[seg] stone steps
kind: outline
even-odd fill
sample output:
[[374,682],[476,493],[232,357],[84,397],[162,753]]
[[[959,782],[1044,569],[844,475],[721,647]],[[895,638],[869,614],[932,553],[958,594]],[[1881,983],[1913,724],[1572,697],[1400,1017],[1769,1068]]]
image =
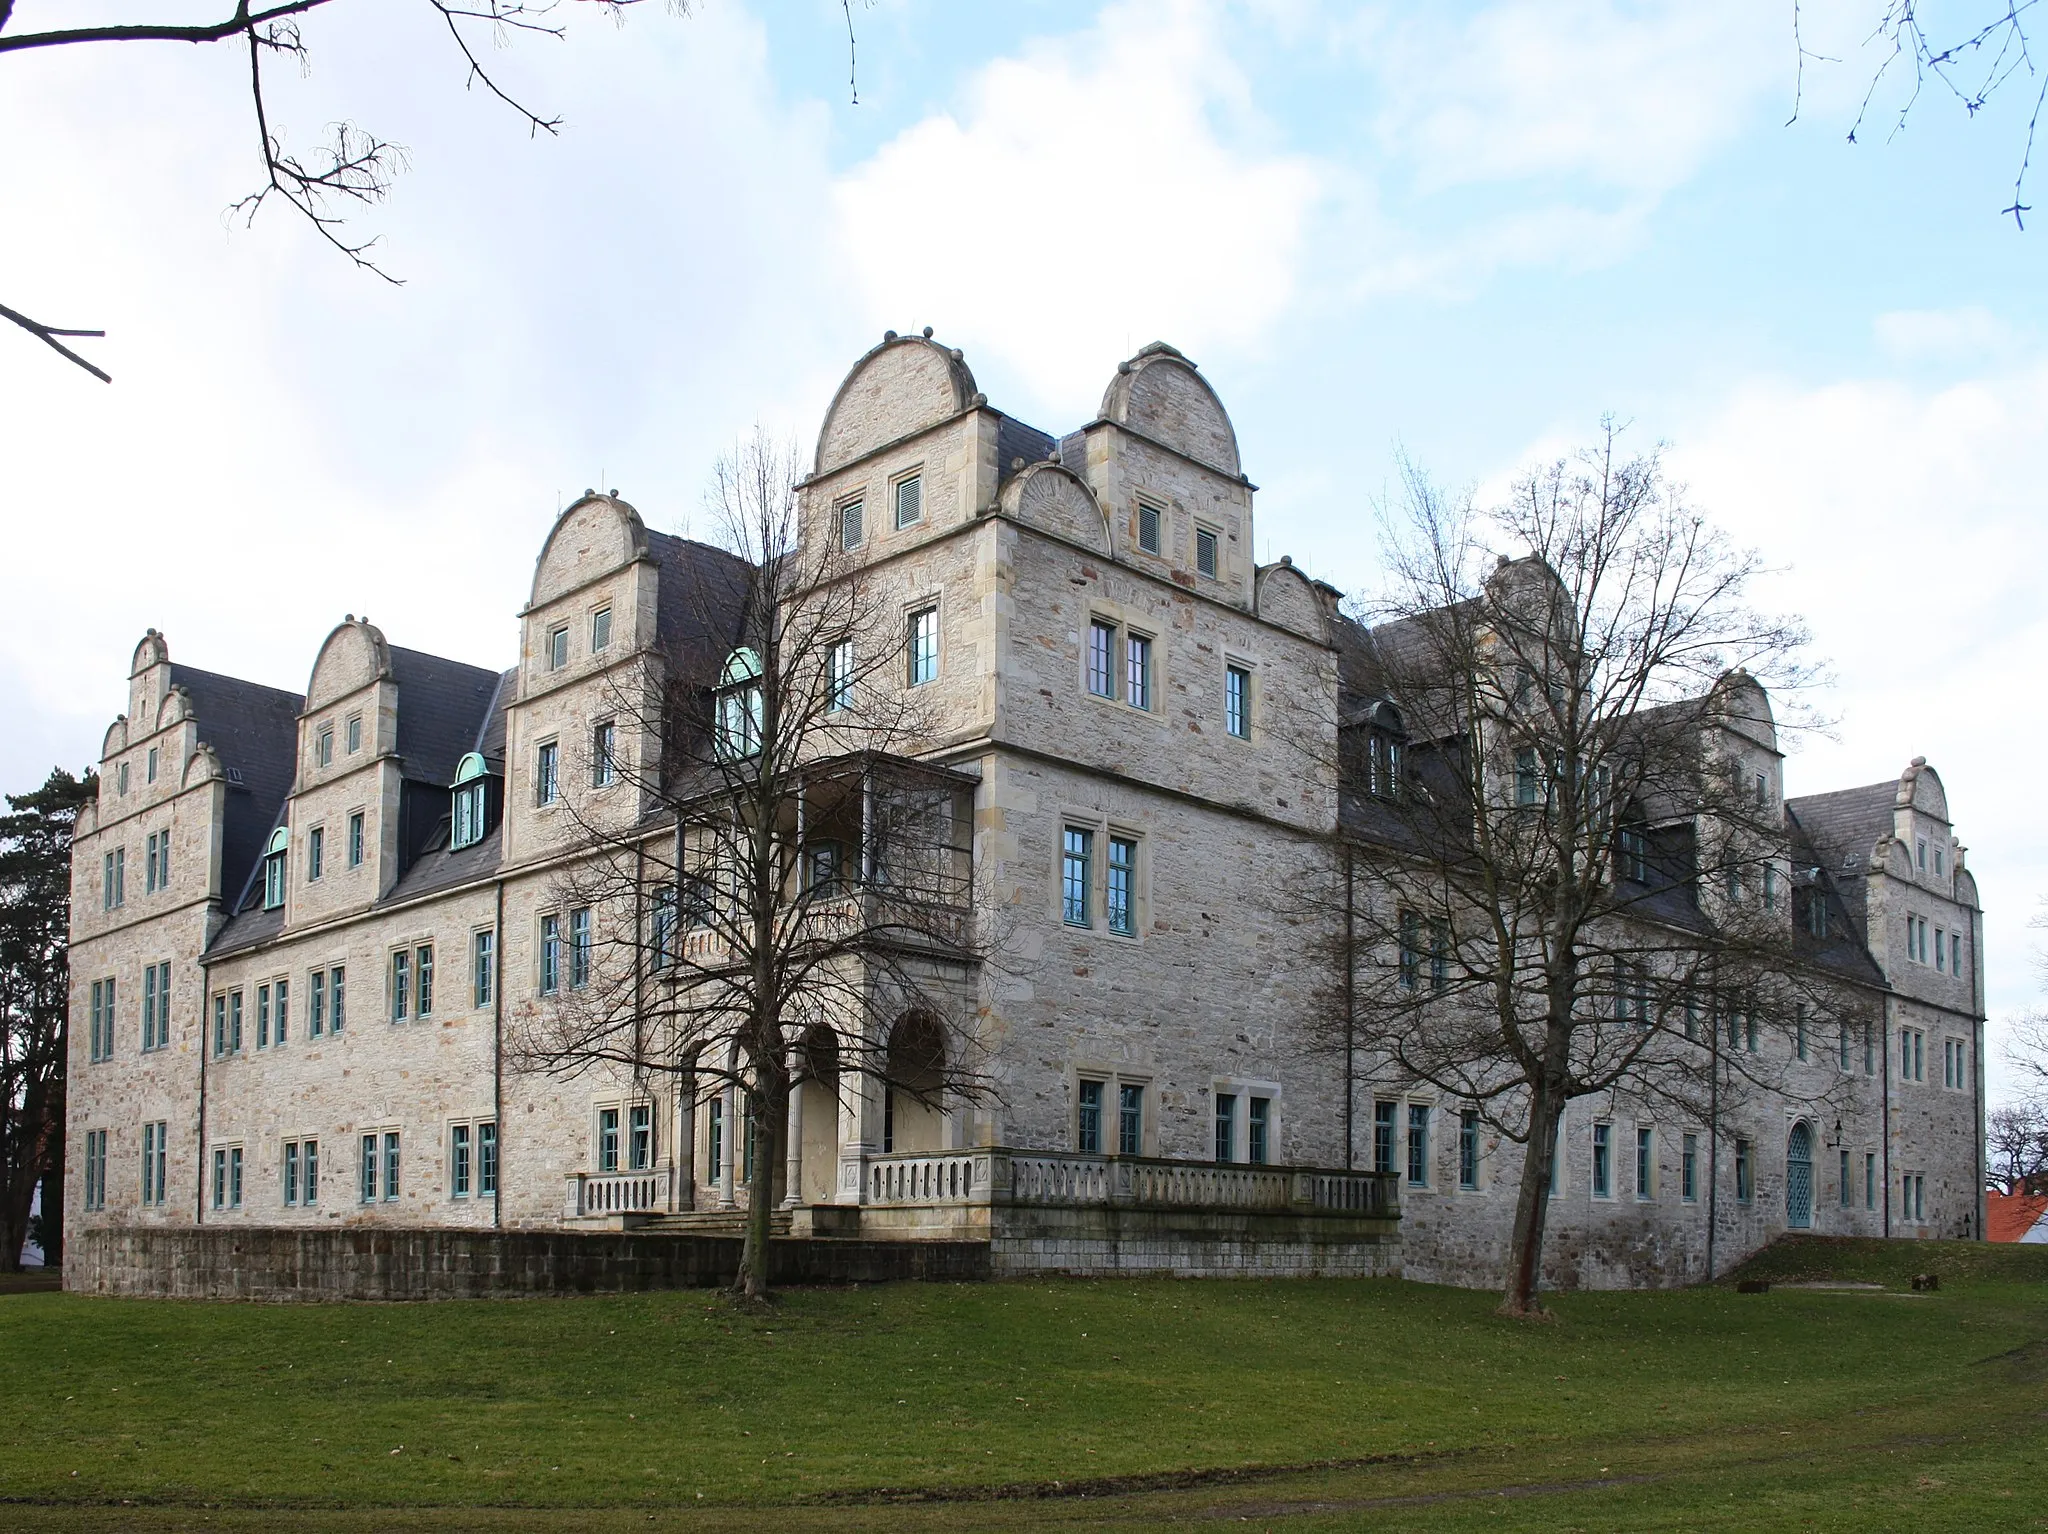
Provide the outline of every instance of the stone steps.
[[[743,1237],[749,1212],[742,1209],[690,1211],[656,1217],[637,1227],[639,1233]],[[778,1208],[770,1213],[770,1236],[774,1239],[785,1239],[791,1234],[791,1216],[788,1210]]]

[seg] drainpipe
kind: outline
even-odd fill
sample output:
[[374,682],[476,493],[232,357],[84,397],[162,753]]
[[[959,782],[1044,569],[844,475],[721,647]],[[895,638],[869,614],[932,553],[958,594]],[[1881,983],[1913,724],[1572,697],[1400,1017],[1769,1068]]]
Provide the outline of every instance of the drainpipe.
[[503,1188],[507,1185],[505,1175],[507,1135],[503,1112],[502,1028],[504,879],[496,880],[492,964],[493,1077],[493,1117],[497,1139],[497,1178],[492,1207],[494,1229],[502,1227]]
[[1982,928],[1982,912],[1973,910],[1970,914],[1972,933],[1972,986],[1974,1051],[1972,1066],[1975,1117],[1974,1138],[1976,1177],[1973,1205],[1974,1237],[1979,1240],[1987,1239],[1985,1176],[1985,1100],[1984,1075],[1982,1067],[1985,1023]]
[[1716,1240],[1718,1220],[1718,1156],[1720,1132],[1719,1109],[1719,1088],[1721,1071],[1719,1042],[1721,1022],[1719,1005],[1709,1005],[1707,1018],[1710,1046],[1709,1174],[1708,1219],[1706,1246],[1707,1281],[1711,1283],[1716,1275]]
[[1345,873],[1345,921],[1343,954],[1344,974],[1343,978],[1345,1057],[1345,1168],[1354,1170],[1355,1140],[1355,910],[1354,902],[1355,872],[1354,849],[1346,842],[1344,849]]
[[1883,1072],[1882,1076],[1881,1145],[1884,1191],[1882,1209],[1882,1235],[1888,1239],[1891,1235],[1891,1211],[1890,1196],[1892,1181],[1891,1167],[1890,1102],[1891,1060],[1890,1049],[1895,1020],[1893,1011],[1894,997],[1887,992],[1883,1010],[1883,1034],[1881,1038]]
[[195,1157],[195,1224],[203,1224],[205,1215],[205,1188],[209,1026],[210,982],[207,962],[202,952],[199,961],[202,982],[199,1009],[199,1089],[198,1139]]

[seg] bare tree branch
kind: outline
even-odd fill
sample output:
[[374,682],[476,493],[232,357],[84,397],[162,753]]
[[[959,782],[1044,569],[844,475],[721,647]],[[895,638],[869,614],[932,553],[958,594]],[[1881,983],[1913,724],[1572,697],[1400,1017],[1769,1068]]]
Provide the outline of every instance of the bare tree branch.
[[112,383],[109,374],[59,341],[56,337],[93,338],[105,337],[105,330],[64,328],[48,325],[34,320],[5,305],[0,305],[0,318],[12,323],[40,339],[70,361],[102,381]]

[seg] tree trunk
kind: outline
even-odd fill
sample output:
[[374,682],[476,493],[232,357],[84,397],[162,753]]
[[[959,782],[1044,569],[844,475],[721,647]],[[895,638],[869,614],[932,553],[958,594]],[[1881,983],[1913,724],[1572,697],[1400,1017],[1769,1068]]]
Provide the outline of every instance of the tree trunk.
[[747,1110],[753,1121],[754,1139],[753,1175],[749,1184],[749,1201],[739,1268],[733,1291],[747,1301],[766,1302],[770,1290],[769,1254],[770,1222],[777,1202],[774,1192],[775,1173],[783,1158],[783,1125],[787,1111],[787,1089],[777,1090],[771,1086],[747,1093]]
[[1552,1166],[1557,1147],[1557,1126],[1563,1095],[1553,1083],[1545,1082],[1537,1086],[1531,1103],[1529,1134],[1519,1190],[1506,1285],[1499,1314],[1526,1318],[1547,1315],[1539,1299],[1542,1255],[1546,1229]]

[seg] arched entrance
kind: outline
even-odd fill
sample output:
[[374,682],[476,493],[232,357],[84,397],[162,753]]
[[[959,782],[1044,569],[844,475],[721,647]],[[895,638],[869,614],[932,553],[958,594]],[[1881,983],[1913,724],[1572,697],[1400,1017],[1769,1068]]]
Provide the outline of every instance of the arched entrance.
[[909,1013],[897,1022],[890,1035],[884,1105],[883,1146],[885,1152],[928,1152],[943,1149],[943,1116],[940,1104],[944,1065],[944,1040],[937,1021],[925,1013]]
[[1787,1168],[1786,1188],[1787,1222],[1791,1229],[1811,1228],[1813,1216],[1813,1184],[1812,1133],[1809,1125],[1802,1121],[1794,1125],[1789,1135],[1786,1154]]

